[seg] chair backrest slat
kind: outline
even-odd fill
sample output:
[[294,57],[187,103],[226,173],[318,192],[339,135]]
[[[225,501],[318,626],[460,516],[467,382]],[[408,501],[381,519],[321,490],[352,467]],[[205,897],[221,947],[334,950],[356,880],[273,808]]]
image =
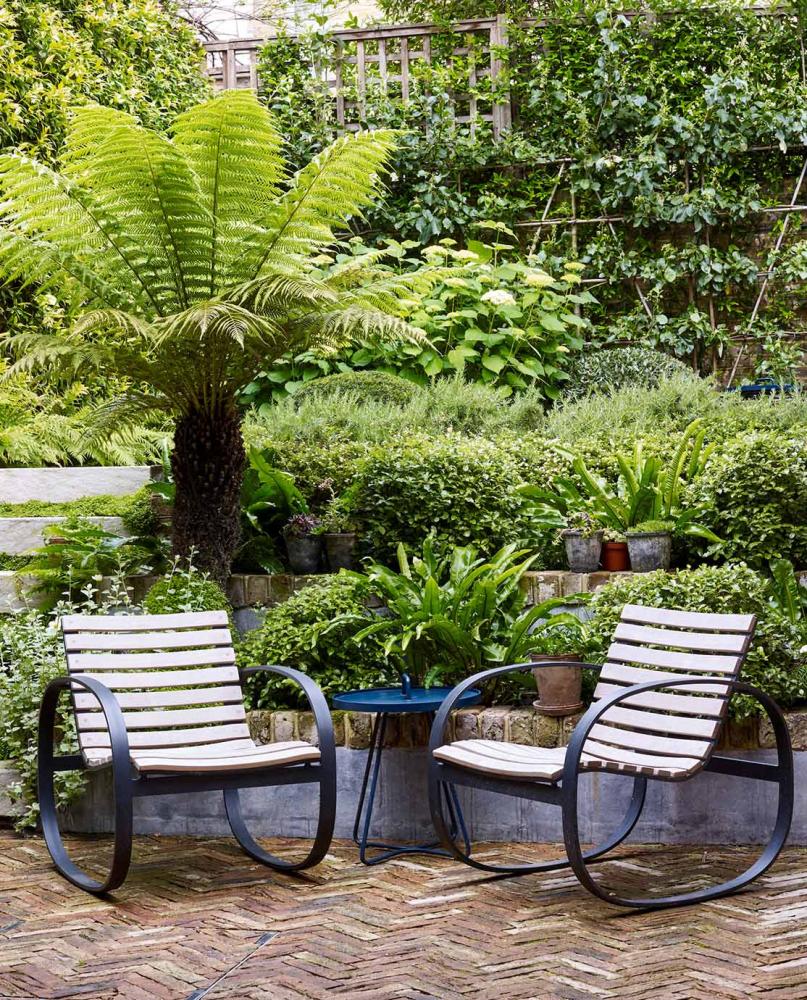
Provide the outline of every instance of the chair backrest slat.
[[[243,704],[243,699],[226,611],[137,616],[65,616],[62,622],[69,673],[96,677],[113,692],[123,712],[131,749],[161,749],[191,747],[230,741],[251,742]],[[81,749],[91,764],[107,758],[110,741],[104,716],[94,695],[77,688],[73,693],[76,723]]]
[[756,619],[751,615],[721,615],[628,605],[624,608],[595,691],[595,700],[606,698],[633,685],[650,682],[673,682],[688,679],[710,682],[696,686],[670,687],[635,695],[605,712],[592,729],[583,749],[586,766],[676,778],[687,777],[706,764],[720,735],[731,691],[726,681],[737,679],[753,634]]

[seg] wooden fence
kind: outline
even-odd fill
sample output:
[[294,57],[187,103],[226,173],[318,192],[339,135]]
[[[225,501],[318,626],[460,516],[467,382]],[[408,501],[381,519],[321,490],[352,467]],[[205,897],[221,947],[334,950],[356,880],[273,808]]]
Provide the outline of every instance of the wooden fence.
[[[324,68],[324,84],[333,94],[337,124],[344,129],[357,129],[371,85],[387,95],[392,86],[405,102],[410,97],[410,82],[419,64],[430,64],[432,59],[432,39],[446,30],[433,24],[406,24],[363,29],[336,30],[329,35],[335,55],[331,65]],[[503,70],[501,54],[507,44],[507,23],[504,15],[493,17],[458,22],[453,26],[459,42],[453,49],[454,56],[466,56],[473,41],[476,56],[469,68],[469,95],[466,107],[455,114],[456,121],[468,124],[472,132],[479,121],[490,121],[495,140],[511,125],[511,107],[508,93],[496,87]],[[208,71],[217,89],[258,88],[257,62],[259,49],[266,43],[263,38],[206,43]],[[490,80],[493,97],[489,109],[483,106],[476,94],[477,85],[486,78]],[[347,100],[344,78],[348,67],[355,67],[355,100]]]

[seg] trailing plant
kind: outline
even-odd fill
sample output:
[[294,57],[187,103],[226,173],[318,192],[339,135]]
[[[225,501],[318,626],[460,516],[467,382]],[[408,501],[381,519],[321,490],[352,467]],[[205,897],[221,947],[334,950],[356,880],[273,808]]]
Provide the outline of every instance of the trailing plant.
[[[740,562],[719,567],[706,567],[669,573],[658,571],[607,584],[597,591],[590,604],[592,615],[587,624],[585,655],[590,662],[603,662],[624,605],[631,604],[698,612],[748,614],[757,615],[757,626],[741,678],[762,688],[784,707],[807,697],[806,676],[800,665],[804,662],[803,637],[798,628],[770,602],[770,586],[767,579]],[[730,704],[731,715],[741,718],[759,712],[759,704],[745,697],[734,696]]]
[[[237,649],[238,668],[269,664],[283,664],[303,671],[315,680],[329,699],[339,692],[387,684],[392,679],[379,643],[369,638],[360,644],[354,641],[354,628],[333,624],[340,616],[359,613],[369,595],[366,582],[341,574],[316,580],[281,604],[269,609],[262,625],[244,636]],[[267,675],[257,674],[246,680],[245,688],[248,705],[253,708],[309,708],[298,686],[285,680]]]
[[221,581],[227,576],[240,535],[239,499],[245,463],[237,396],[259,371],[291,349],[344,346],[358,336],[417,341],[421,335],[402,318],[402,300],[427,289],[437,277],[427,268],[366,283],[360,270],[339,269],[322,278],[312,270],[314,258],[336,241],[335,233],[374,201],[395,140],[389,129],[342,136],[287,182],[279,135],[271,117],[250,92],[231,91],[187,111],[173,122],[171,139],[144,128],[126,113],[97,106],[73,110],[60,174],[18,152],[0,156],[0,179],[5,225],[0,246],[0,272],[6,280],[27,280],[81,303],[82,315],[67,334],[20,333],[11,343],[20,357],[15,368],[85,370],[132,380],[132,387],[98,412],[98,425],[105,429],[144,413],[170,415],[176,419],[172,465],[174,477],[173,546],[183,558],[196,549],[200,566]]

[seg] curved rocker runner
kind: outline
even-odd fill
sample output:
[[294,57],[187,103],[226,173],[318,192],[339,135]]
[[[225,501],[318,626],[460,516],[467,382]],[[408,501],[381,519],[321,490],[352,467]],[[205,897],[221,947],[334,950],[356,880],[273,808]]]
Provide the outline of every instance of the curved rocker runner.
[[[128,616],[66,615],[62,622],[69,675],[52,681],[45,691],[40,709],[38,775],[39,797],[44,837],[55,866],[65,878],[88,892],[102,894],[121,886],[129,869],[132,845],[132,805],[134,797],[222,790],[229,824],[241,847],[253,858],[280,871],[296,872],[320,862],[329,848],[333,833],[336,801],[335,746],[331,716],[321,691],[310,678],[285,666],[252,667],[243,674],[267,671],[295,681],[302,689],[315,717],[319,746],[296,740],[258,746],[249,734],[226,611],[162,615]],[[54,774],[58,771],[112,767],[114,803],[114,850],[109,872],[103,880],[93,879],[69,858],[60,834],[54,795]],[[239,789],[290,784],[319,785],[319,815],[313,845],[300,861],[285,861],[263,850],[248,829],[240,808]],[[68,688],[71,694],[81,754],[53,757],[53,732],[59,695]]]
[[[793,759],[789,733],[780,709],[768,695],[738,678],[756,625],[755,616],[694,613],[626,605],[603,666],[564,662],[515,664],[478,673],[456,686],[443,703],[433,725],[430,742],[429,801],[433,822],[443,844],[459,861],[481,870],[510,876],[570,868],[584,887],[606,902],[633,908],[664,908],[700,902],[735,892],[763,873],[774,862],[788,837],[793,809]],[[772,835],[755,862],[733,879],[705,888],[655,897],[626,897],[604,889],[591,875],[587,865],[603,859],[630,834],[643,811],[647,781],[687,781],[703,771],[771,782],[778,787],[777,813]],[[465,691],[499,675],[549,667],[579,667],[600,672],[593,703],[577,725],[567,748],[544,749],[477,739],[444,743],[448,719]],[[443,787],[456,785],[478,788],[558,806],[562,811],[565,858],[531,865],[494,865],[478,861],[452,839],[443,812]],[[625,816],[615,832],[604,843],[583,852],[578,827],[578,785],[581,772],[601,771],[632,778],[634,791]],[[775,764],[714,754],[734,692],[755,697],[767,714],[776,740],[777,760]]]

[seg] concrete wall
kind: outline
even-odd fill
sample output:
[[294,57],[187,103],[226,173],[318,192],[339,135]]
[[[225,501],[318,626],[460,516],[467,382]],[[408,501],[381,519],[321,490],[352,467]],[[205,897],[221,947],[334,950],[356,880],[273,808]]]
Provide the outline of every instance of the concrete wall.
[[[41,547],[45,542],[44,529],[52,525],[60,523],[65,519],[56,515],[46,517],[0,517],[0,552],[7,554],[25,554],[36,548]],[[87,520],[114,534],[125,534],[123,521],[118,517],[90,516]]]
[[[704,773],[683,783],[650,782],[644,813],[631,839],[643,843],[739,844],[765,842],[772,826],[776,805],[776,790],[770,784]],[[424,841],[433,838],[426,799],[426,749],[385,749],[372,833],[383,838]],[[556,843],[562,839],[559,808],[474,790],[459,789],[462,806],[473,840]],[[135,802],[137,833],[215,836],[229,835],[220,792],[146,798]],[[242,791],[244,810],[257,836],[311,837],[316,819],[316,791],[302,786]],[[606,774],[588,774],[581,781],[582,838],[587,842],[602,839],[617,826],[628,803],[632,780]],[[350,838],[367,751],[337,749],[338,785],[337,838]],[[100,832],[110,830],[110,793],[108,775],[96,775],[88,796],[72,812],[67,825],[77,831]],[[807,845],[807,752],[796,753],[796,805],[790,843]],[[744,753],[746,757],[774,762],[776,752],[763,750]]]

